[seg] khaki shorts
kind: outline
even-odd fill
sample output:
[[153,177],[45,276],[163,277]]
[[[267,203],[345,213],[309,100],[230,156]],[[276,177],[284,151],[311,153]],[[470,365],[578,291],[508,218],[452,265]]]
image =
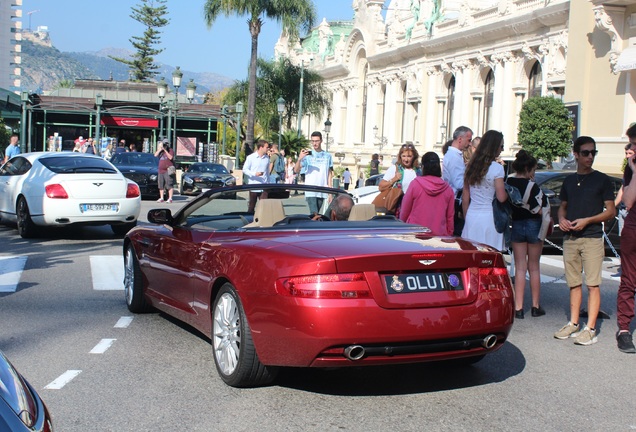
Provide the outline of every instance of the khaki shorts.
[[576,287],[582,285],[583,281],[582,273],[584,272],[587,286],[600,286],[601,280],[602,264],[605,254],[603,238],[578,238],[566,236],[563,243],[563,255],[566,280],[569,287]]

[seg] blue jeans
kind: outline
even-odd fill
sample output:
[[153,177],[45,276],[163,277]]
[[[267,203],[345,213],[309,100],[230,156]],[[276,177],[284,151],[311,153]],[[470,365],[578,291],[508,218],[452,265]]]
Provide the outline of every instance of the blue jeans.
[[511,242],[518,243],[527,243],[532,244],[541,242],[538,237],[542,221],[542,218],[532,218],[530,219],[513,220],[511,238]]
[[316,197],[306,197],[306,201],[308,205],[309,209],[310,215],[319,214],[321,207],[322,209],[324,198]]

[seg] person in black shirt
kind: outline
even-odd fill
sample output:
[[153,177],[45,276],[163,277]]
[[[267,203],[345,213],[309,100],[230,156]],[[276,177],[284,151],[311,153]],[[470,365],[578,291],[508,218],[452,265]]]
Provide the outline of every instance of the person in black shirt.
[[[558,213],[559,228],[564,232],[564,248],[563,257],[567,284],[570,288],[570,321],[553,335],[558,339],[575,338],[575,345],[590,345],[597,342],[596,329],[596,322],[600,306],[600,288],[602,264],[604,253],[602,223],[615,217],[614,192],[609,176],[592,168],[597,151],[594,139],[586,136],[576,138],[573,147],[573,152],[577,162],[577,171],[564,179],[560,194],[561,203]],[[582,275],[584,271],[588,292],[588,323],[581,331],[579,323],[579,314],[582,301]]]

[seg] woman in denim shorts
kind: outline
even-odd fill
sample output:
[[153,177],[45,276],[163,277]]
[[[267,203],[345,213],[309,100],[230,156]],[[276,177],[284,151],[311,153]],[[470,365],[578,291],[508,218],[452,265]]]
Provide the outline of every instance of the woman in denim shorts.
[[522,206],[513,206],[513,218],[511,240],[515,265],[515,318],[524,319],[524,311],[523,306],[526,281],[526,272],[529,273],[532,301],[531,315],[535,318],[546,314],[540,305],[540,258],[543,246],[543,241],[539,239],[539,233],[542,221],[542,208],[547,204],[547,199],[533,180],[537,165],[537,160],[523,149],[517,153],[516,158],[512,165],[515,175],[508,178],[506,182],[510,185],[516,187],[523,198]]

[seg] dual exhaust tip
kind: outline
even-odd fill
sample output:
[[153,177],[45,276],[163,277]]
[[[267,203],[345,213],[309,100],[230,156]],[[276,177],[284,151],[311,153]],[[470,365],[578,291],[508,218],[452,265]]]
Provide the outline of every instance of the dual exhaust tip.
[[[352,361],[357,361],[361,359],[365,356],[366,352],[365,348],[360,345],[350,345],[344,349],[344,356],[348,359]],[[497,341],[497,335],[491,334],[482,339],[481,344],[482,348],[491,349],[496,345]]]

